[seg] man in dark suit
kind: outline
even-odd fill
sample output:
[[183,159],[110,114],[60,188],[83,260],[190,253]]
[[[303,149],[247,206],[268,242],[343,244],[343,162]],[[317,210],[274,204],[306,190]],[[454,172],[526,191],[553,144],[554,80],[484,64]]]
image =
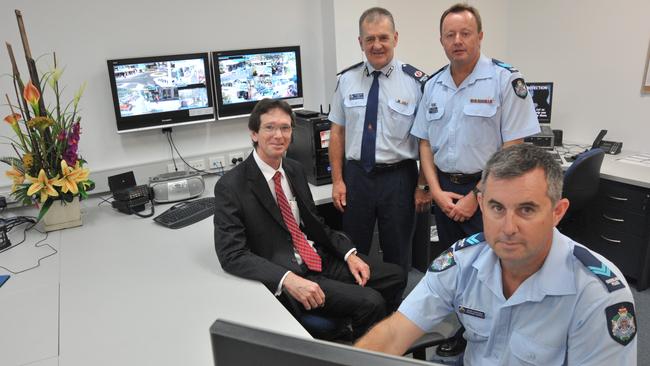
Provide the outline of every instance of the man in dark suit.
[[394,310],[399,303],[406,281],[403,271],[395,264],[379,263],[368,266],[366,258],[359,254],[346,236],[338,235],[327,227],[317,212],[302,168],[296,161],[283,157],[292,139],[294,115],[289,105],[283,101],[264,99],[255,106],[248,124],[255,150],[245,161],[224,175],[215,185],[216,211],[214,215],[215,247],[222,268],[227,272],[241,277],[260,281],[290,309],[289,296],[301,304],[305,310],[328,317],[345,318],[350,320],[355,338],[362,335],[373,324]]

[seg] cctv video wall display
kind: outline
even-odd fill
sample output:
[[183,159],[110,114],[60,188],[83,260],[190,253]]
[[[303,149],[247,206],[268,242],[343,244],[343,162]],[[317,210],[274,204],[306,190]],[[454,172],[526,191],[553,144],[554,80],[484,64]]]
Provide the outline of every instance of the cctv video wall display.
[[122,132],[165,127],[182,124],[214,120],[214,103],[210,78],[209,57],[208,53],[191,54],[107,60],[118,132]]
[[291,47],[284,47],[212,52],[212,61],[216,93],[216,104],[219,118],[230,117],[250,114],[256,101],[266,98],[286,100],[293,108],[303,107],[303,98],[300,55],[300,49],[297,45]]
[[216,117],[223,118],[249,115],[256,102],[264,98],[283,99],[294,108],[303,108],[303,94],[300,52],[300,46],[281,47],[228,51],[223,51],[173,55],[107,60],[118,133],[161,128],[186,124],[215,121]]

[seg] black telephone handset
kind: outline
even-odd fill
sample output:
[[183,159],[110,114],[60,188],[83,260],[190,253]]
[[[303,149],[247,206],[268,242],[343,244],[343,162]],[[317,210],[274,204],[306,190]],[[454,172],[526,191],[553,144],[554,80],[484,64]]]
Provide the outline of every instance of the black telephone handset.
[[602,129],[597,136],[594,141],[591,148],[593,149],[599,147],[604,137],[607,133],[608,131],[604,129]]

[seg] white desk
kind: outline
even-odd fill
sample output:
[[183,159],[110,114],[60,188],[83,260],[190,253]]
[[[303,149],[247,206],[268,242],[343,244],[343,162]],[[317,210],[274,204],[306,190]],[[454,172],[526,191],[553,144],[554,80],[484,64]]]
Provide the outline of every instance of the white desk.
[[[178,230],[167,229],[154,223],[151,218],[144,219],[118,213],[106,203],[98,207],[99,198],[82,201],[83,226],[51,233],[46,241],[59,250],[58,254],[43,260],[40,267],[12,277],[0,290],[0,365],[18,365],[39,361],[39,365],[200,365],[209,366],[213,364],[209,328],[217,317],[301,337],[311,337],[262,284],[225,274],[220,267],[214,249],[212,220],[208,219]],[[16,249],[33,250],[33,243],[44,236],[29,231],[28,242],[0,255],[0,266],[19,261],[19,254],[25,259],[30,253],[10,253]],[[206,194],[212,195],[213,182],[206,184]],[[157,206],[157,214],[170,206]]]

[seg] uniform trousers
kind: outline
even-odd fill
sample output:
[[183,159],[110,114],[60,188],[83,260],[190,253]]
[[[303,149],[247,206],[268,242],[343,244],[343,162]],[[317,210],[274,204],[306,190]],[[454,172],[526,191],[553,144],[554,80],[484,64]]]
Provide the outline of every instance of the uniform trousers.
[[347,203],[342,219],[342,229],[349,235],[359,252],[368,255],[371,247],[375,223],[377,223],[379,234],[379,244],[383,254],[383,261],[401,266],[406,273],[410,270],[412,240],[415,226],[415,215],[414,194],[417,183],[417,163],[413,160],[405,160],[399,163],[388,166],[379,164],[369,172],[365,171],[358,161],[347,160],[344,171],[344,181],[346,185],[346,199]]

